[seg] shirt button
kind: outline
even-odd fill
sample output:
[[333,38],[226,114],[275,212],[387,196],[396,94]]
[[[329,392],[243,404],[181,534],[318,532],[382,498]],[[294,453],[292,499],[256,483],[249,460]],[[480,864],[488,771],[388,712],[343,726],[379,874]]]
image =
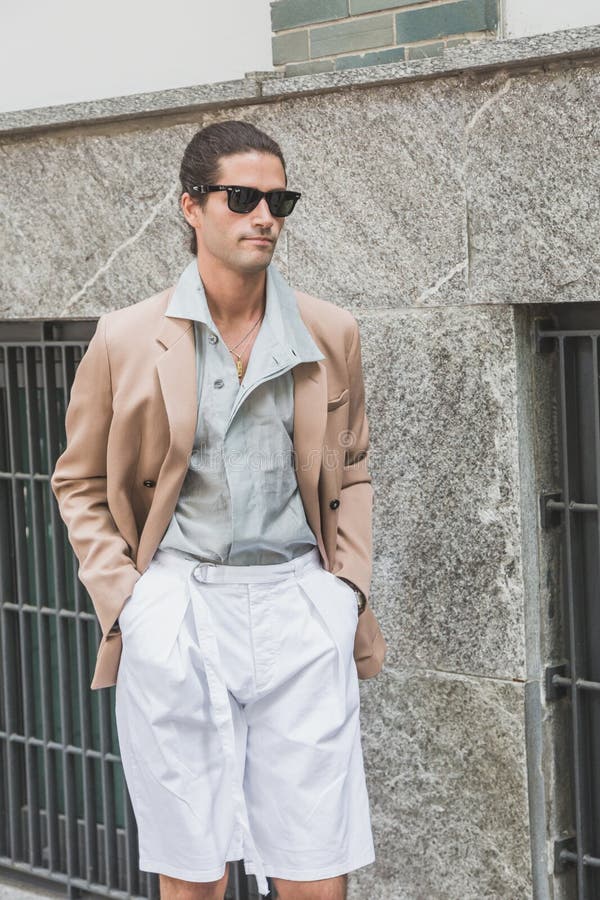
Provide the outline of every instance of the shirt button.
[[224,384],[224,380],[220,378],[215,380],[213,384],[215,388],[222,388]]
[[209,336],[209,342],[213,344],[217,343],[218,341],[218,337],[214,334],[211,333]]

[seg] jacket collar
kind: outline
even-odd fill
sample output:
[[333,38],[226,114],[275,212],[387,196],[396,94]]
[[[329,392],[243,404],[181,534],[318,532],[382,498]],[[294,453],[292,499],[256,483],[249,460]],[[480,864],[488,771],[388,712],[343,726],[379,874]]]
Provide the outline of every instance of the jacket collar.
[[[271,262],[266,269],[266,297],[264,321],[277,340],[277,351],[289,356],[291,365],[325,359],[325,355],[320,350],[301,317],[295,293],[275,265]],[[194,322],[203,323],[212,330],[218,331],[211,316],[203,283],[199,272],[196,257],[186,267],[180,276],[170,297],[164,316],[168,319],[183,319],[186,323],[185,331]],[[164,323],[159,338],[164,344],[166,335],[168,340],[172,332],[170,325]],[[181,330],[177,327],[176,332],[180,334]]]

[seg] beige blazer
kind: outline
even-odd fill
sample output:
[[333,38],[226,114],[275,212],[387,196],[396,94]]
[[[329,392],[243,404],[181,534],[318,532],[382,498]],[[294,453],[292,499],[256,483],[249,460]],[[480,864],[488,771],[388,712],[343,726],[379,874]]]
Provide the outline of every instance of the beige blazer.
[[[136,582],[149,564],[173,514],[193,447],[198,408],[193,321],[164,316],[175,285],[135,304],[103,314],[75,375],[65,419],[67,444],[54,469],[50,483],[79,565],[78,575],[92,600],[102,631],[91,689],[115,685],[122,645],[120,632],[111,630]],[[371,678],[382,669],[386,644],[368,600],[372,570],[372,486],[367,464],[369,440],[358,325],[352,313],[332,303],[295,291],[300,315],[326,359],[298,364],[292,369],[294,384],[294,461],[301,498],[325,568],[355,583],[367,597],[367,607],[358,619],[354,652],[359,678]]]

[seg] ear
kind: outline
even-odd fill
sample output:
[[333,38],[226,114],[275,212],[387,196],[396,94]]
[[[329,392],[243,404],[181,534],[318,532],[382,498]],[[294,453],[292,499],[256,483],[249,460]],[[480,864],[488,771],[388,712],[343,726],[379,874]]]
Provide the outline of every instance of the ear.
[[198,227],[200,224],[203,210],[200,207],[192,198],[189,193],[185,192],[182,196],[180,202],[183,214],[187,222],[193,227]]

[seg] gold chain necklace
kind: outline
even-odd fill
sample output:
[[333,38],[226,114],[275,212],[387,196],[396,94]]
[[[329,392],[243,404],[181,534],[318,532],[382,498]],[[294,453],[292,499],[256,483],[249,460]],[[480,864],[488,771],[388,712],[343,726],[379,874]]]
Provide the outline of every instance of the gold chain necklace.
[[249,331],[234,347],[234,348],[230,348],[225,344],[230,353],[232,353],[237,357],[236,368],[238,379],[242,377],[243,371],[243,365],[242,358],[239,354],[235,353],[235,349],[241,345],[247,338],[264,316],[264,311],[259,318],[254,324]]

